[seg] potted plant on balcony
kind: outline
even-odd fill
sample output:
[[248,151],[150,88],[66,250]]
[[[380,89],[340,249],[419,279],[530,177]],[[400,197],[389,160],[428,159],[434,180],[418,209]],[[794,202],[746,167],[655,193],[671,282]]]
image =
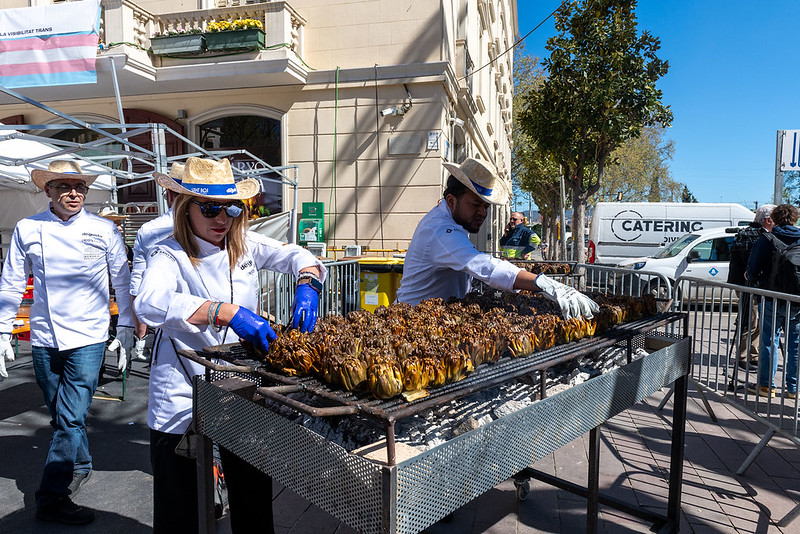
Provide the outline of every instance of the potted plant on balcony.
[[264,47],[265,39],[262,22],[254,19],[239,19],[232,21],[216,21],[208,24],[205,35],[207,50],[212,51],[238,51],[259,49]]
[[190,29],[180,29],[175,31],[171,31],[161,34],[156,32],[151,38],[151,48],[154,55],[169,55],[182,56],[199,54],[205,51],[205,40],[204,35],[199,28],[192,28]]

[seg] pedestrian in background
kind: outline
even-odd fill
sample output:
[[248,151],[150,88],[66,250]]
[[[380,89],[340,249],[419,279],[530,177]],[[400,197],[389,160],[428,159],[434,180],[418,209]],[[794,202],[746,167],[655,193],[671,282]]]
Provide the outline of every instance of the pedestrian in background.
[[[176,193],[166,188],[165,195],[168,209],[165,213],[141,226],[137,232],[133,248],[133,255],[130,284],[130,293],[132,302],[138,294],[143,272],[145,271],[149,251],[159,242],[171,235],[173,231],[173,212],[172,207]],[[135,335],[131,358],[137,361],[149,361],[145,355],[147,327],[143,322],[139,321],[134,312],[134,319]],[[176,162],[170,167],[169,176],[179,182],[182,178],[184,165]]]
[[525,219],[522,213],[518,212],[512,212],[509,221],[506,226],[504,234],[500,238],[499,242],[502,255],[506,258],[516,258],[529,259],[531,251],[535,250],[537,244],[541,241],[535,233],[524,224]]
[[94,510],[74,504],[71,499],[91,474],[92,458],[89,452],[85,421],[97,384],[110,324],[109,297],[109,277],[115,291],[119,314],[117,335],[121,343],[118,368],[124,372],[133,334],[129,295],[129,269],[122,236],[112,221],[87,212],[84,203],[89,186],[98,176],[85,174],[75,161],[53,161],[46,170],[32,170],[31,179],[51,200],[48,210],[19,221],[14,230],[0,281],[0,375],[7,376],[2,357],[13,359],[10,334],[27,282],[29,269],[33,274],[33,302],[30,309],[31,347],[34,370],[50,414],[53,433],[40,486],[36,493],[36,519],[73,524],[86,524],[94,519]]
[[[289,245],[248,230],[248,213],[244,201],[259,193],[259,182],[253,179],[235,182],[228,159],[216,161],[190,157],[185,164],[181,182],[160,173],[153,174],[160,185],[177,193],[173,208],[174,234],[151,248],[134,305],[138,318],[149,326],[160,329],[153,351],[149,385],[148,420],[154,488],[154,508],[153,529],[155,533],[198,532],[197,482],[195,461],[175,451],[192,424],[193,376],[204,374],[206,368],[178,356],[177,349],[196,350],[244,339],[265,353],[276,336],[268,321],[252,311],[258,309],[260,269],[294,274],[298,278],[291,326],[305,332],[314,329],[325,268],[309,251],[296,245]],[[232,531],[236,533],[273,532],[271,478],[221,447],[220,454],[228,490]]]
[[[800,343],[800,305],[789,305],[787,301],[764,298],[761,305],[761,311],[763,320],[758,373],[759,386],[757,392],[760,396],[775,397],[775,376],[777,372],[777,350],[780,345],[781,332],[785,333],[784,375],[787,396],[795,399],[797,391],[798,344]],[[772,211],[771,218],[775,225],[770,233],[763,234],[754,245],[748,264],[746,275],[747,280],[759,287],[784,292],[783,288],[775,287],[773,270],[774,258],[777,248],[771,239],[778,239],[787,246],[800,242],[800,228],[795,226],[800,215],[797,208],[789,204],[781,204]],[[750,393],[756,393],[756,389],[750,389]]]
[[[758,239],[765,233],[770,232],[774,226],[771,216],[775,204],[764,204],[756,209],[753,222],[738,232],[731,248],[731,257],[729,265],[728,283],[744,286],[751,286],[745,277],[747,266],[753,247]],[[755,368],[758,362],[760,329],[759,328],[758,301],[751,293],[736,291],[739,301],[736,318],[738,355],[737,364],[741,369]]]

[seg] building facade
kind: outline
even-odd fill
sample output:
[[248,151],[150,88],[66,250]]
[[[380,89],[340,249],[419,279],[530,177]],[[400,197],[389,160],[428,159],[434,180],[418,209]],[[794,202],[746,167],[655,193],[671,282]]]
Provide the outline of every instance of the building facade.
[[[273,166],[297,166],[298,202],[323,202],[328,246],[359,244],[374,248],[406,248],[419,219],[439,201],[446,176],[441,164],[470,156],[491,161],[510,188],[511,116],[513,57],[511,51],[517,32],[516,0],[300,0],[251,3],[244,0],[102,0],[101,30],[97,64],[98,84],[22,89],[18,92],[74,117],[93,123],[129,123],[162,122],[201,146],[216,149],[246,149]],[[202,32],[214,21],[258,19],[265,30],[260,49],[154,53],[158,34]],[[56,122],[52,116],[33,106],[1,96],[0,121],[31,125]],[[475,242],[481,249],[494,251],[510,210],[507,206],[494,209]],[[267,184],[262,202],[270,212],[292,209],[295,200],[289,188]],[[154,185],[121,189],[120,201],[155,198]],[[0,0],[0,9],[38,5],[47,0]],[[111,70],[117,79],[124,113],[119,117]],[[186,150],[176,138],[167,149],[173,156]],[[247,167],[246,158],[233,163]]]

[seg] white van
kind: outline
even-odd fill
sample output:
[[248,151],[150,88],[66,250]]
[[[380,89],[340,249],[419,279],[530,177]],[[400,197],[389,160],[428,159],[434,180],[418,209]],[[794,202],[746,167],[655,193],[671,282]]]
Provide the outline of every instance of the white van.
[[602,203],[596,205],[591,219],[587,257],[588,263],[615,265],[627,259],[654,255],[659,251],[659,247],[670,245],[686,234],[713,228],[746,226],[754,220],[754,213],[740,204],[728,203],[626,203],[618,202]]
[[[683,275],[711,281],[726,282],[728,277],[731,247],[740,228],[721,227],[693,232],[683,236],[651,257],[629,259],[619,263],[618,267],[659,274],[668,279],[673,287],[677,278]],[[659,285],[655,280],[649,289],[651,293],[658,293],[655,286]],[[665,297],[664,293],[656,296]],[[644,283],[648,278],[644,275]]]

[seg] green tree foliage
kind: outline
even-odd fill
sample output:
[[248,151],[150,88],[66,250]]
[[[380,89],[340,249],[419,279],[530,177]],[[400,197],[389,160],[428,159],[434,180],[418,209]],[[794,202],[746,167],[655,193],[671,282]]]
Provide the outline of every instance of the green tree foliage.
[[665,128],[658,126],[645,126],[639,136],[627,140],[612,153],[599,189],[593,200],[598,201],[616,201],[619,195],[619,200],[627,202],[646,202],[679,201],[684,184],[673,179],[670,173],[669,164],[674,152],[674,142],[666,137]]
[[555,219],[560,215],[560,180],[558,165],[550,155],[539,149],[537,143],[519,126],[519,110],[524,107],[526,96],[540,87],[544,80],[543,72],[538,63],[538,58],[527,55],[524,46],[515,48],[514,69],[514,93],[513,108],[515,112],[513,119],[511,176],[515,195],[519,198],[530,196],[537,207],[542,218],[541,238],[545,241],[551,243],[555,242]]
[[[529,94],[520,121],[527,134],[533,138],[541,149],[552,156],[561,167],[572,194],[573,212],[573,228],[584,228],[587,199],[600,189],[608,158],[625,140],[641,135],[642,127],[659,124],[666,127],[671,123],[672,114],[669,108],[661,103],[661,91],[656,88],[656,81],[667,73],[668,63],[658,58],[655,53],[660,49],[660,40],[646,31],[638,35],[634,0],[572,0],[564,2],[557,12],[555,24],[558,35],[550,38],[546,47],[551,56],[542,63],[549,75],[539,89]],[[576,258],[582,261],[585,257],[583,240],[576,241]]]
[[680,198],[680,202],[689,203],[697,203],[698,201],[688,188],[688,186],[684,185],[681,194]]
[[[800,205],[800,171],[788,171],[783,173],[783,187],[782,198],[784,202],[796,205]],[[769,202],[773,202],[771,198]]]

